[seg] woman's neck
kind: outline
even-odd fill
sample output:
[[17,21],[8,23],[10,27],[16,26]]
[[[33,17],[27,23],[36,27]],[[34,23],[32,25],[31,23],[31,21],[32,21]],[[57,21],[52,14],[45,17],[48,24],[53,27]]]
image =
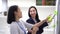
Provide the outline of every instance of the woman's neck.
[[16,21],[19,21],[19,18],[16,17]]
[[32,19],[35,19],[35,17],[32,17]]

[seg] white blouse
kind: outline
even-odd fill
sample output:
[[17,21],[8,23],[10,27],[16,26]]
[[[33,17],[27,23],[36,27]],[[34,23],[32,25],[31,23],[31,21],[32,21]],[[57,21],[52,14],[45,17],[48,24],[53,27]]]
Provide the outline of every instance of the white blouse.
[[[26,30],[26,34],[28,32],[28,30],[31,30],[31,28],[34,26],[32,24],[27,23],[23,21],[22,20],[18,22],[12,22],[10,26],[10,32],[11,32],[11,34],[24,34],[24,31],[20,28],[20,26],[24,28]],[[17,23],[19,23],[17,24]],[[20,24],[18,25],[18,24]],[[20,25],[20,26],[19,25]],[[28,29],[28,30],[27,29]]]

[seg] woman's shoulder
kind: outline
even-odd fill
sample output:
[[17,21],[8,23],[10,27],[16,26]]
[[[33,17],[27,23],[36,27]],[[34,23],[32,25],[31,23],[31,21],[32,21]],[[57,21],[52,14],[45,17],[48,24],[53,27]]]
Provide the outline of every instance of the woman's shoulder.
[[12,27],[13,25],[13,27],[17,25],[16,22],[13,22],[9,25]]
[[10,25],[10,28],[12,32],[14,30],[15,32],[18,28],[18,24],[17,26],[16,22],[12,22]]
[[29,21],[34,21],[32,20],[34,19],[30,18],[26,20],[26,22]]

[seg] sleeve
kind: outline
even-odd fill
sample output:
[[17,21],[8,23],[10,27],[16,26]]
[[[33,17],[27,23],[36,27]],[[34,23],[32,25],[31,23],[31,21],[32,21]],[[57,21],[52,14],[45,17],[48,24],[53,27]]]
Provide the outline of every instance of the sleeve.
[[11,25],[11,26],[10,30],[11,34],[19,34],[18,29],[16,25]]
[[29,30],[31,30],[31,28],[35,25],[25,22],[24,23],[25,27]]
[[42,28],[46,27],[47,25],[48,27],[48,23],[46,22],[42,24]]

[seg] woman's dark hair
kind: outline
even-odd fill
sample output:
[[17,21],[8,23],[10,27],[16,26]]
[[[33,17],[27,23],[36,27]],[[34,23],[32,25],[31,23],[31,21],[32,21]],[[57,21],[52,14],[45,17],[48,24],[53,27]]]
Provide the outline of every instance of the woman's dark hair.
[[37,10],[35,6],[31,6],[28,11],[28,15],[31,19],[30,10],[32,8],[34,8],[36,11],[36,18],[35,18],[37,22],[40,22]]
[[18,7],[17,5],[14,5],[10,7],[8,11],[7,23],[10,24],[14,21],[15,21],[15,17],[14,12],[17,11]]

